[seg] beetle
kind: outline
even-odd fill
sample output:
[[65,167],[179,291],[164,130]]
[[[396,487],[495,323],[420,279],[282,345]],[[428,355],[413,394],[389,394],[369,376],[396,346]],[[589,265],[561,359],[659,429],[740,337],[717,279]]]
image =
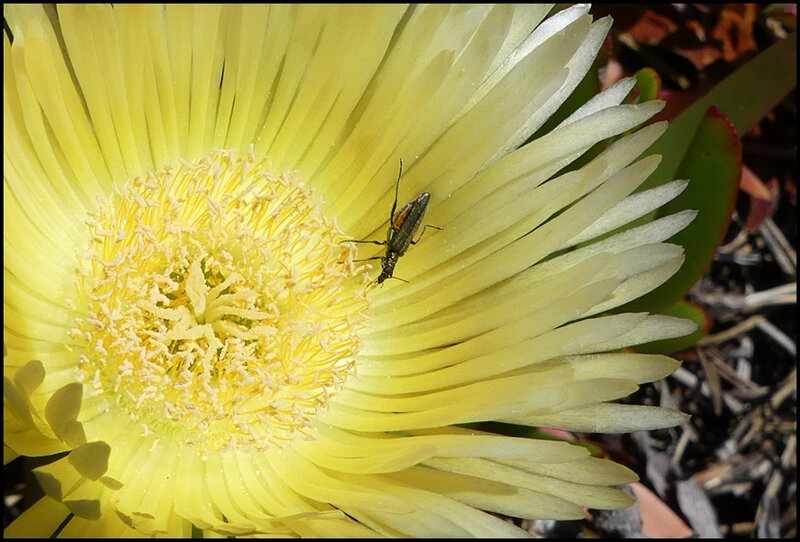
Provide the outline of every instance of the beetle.
[[403,163],[401,158],[398,176],[395,186],[395,197],[389,218],[389,227],[387,231],[387,237],[385,241],[368,240],[348,240],[344,242],[369,243],[386,246],[385,256],[376,256],[357,261],[364,261],[380,259],[382,270],[374,282],[381,284],[391,277],[408,283],[402,278],[393,276],[394,269],[400,257],[406,253],[410,245],[415,245],[422,237],[428,227],[443,231],[443,228],[429,224],[425,225],[416,240],[412,239],[421,224],[429,202],[430,193],[426,191],[407,203],[395,214],[397,207],[399,192],[399,186],[402,175]]

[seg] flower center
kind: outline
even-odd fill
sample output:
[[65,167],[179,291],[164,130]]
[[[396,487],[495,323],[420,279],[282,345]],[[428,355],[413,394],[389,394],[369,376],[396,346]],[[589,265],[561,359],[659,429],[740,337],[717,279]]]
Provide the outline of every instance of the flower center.
[[137,178],[113,194],[88,221],[90,246],[78,275],[77,327],[70,334],[81,349],[79,368],[89,396],[103,396],[125,410],[146,432],[169,433],[184,441],[218,450],[233,446],[261,449],[283,445],[307,434],[312,419],[355,367],[360,331],[368,307],[363,288],[368,277],[352,265],[354,247],[342,242],[344,235],[326,219],[313,192],[291,176],[270,174],[268,161],[237,157],[234,151],[217,151],[198,161]]

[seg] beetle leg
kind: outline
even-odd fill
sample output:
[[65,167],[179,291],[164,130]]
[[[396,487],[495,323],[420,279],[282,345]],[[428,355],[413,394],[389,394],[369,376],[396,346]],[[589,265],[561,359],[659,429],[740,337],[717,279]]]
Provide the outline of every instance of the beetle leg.
[[418,243],[422,237],[426,229],[429,227],[439,230],[444,230],[444,228],[437,226],[429,224],[425,224],[427,225],[424,225],[422,230],[420,234],[416,240],[411,240],[410,244],[414,245]]
[[348,239],[350,240],[345,240],[341,242],[343,243],[347,242],[358,243],[370,243],[378,245],[386,245],[387,243],[386,241],[366,240],[362,240]]
[[374,260],[383,258],[383,256],[376,256],[372,257],[363,259],[351,260],[354,262],[360,262]]
[[[384,280],[393,279],[399,280],[406,283],[409,283],[409,281],[405,279],[395,276],[389,276]],[[373,284],[377,282],[377,279],[371,282],[373,283],[370,284]],[[383,285],[384,284],[381,284],[381,288]]]

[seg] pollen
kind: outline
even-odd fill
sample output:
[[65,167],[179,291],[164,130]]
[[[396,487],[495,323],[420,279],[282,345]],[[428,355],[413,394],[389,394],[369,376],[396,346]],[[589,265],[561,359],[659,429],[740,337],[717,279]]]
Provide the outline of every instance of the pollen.
[[184,162],[135,179],[114,189],[87,222],[90,242],[77,271],[76,326],[69,334],[79,355],[78,371],[88,396],[104,402],[107,408],[123,408],[139,430],[210,450],[223,450],[233,447],[258,450],[285,445],[308,436],[315,417],[355,370],[360,334],[369,304],[365,297],[366,270],[352,263],[354,249],[323,211],[320,198],[293,175],[271,173],[269,160],[237,156],[236,151],[217,151],[193,163]]

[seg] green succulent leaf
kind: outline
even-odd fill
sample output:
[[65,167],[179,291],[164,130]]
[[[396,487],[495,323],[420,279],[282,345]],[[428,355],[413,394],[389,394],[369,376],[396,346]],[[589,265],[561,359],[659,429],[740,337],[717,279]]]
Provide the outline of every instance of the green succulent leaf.
[[637,81],[636,86],[639,90],[639,94],[634,103],[641,103],[652,100],[657,99],[661,86],[661,79],[657,72],[651,68],[643,68],[636,72],[635,75]]
[[641,310],[645,308],[658,312],[679,300],[705,271],[728,226],[741,173],[741,151],[737,136],[747,132],[777,104],[796,84],[796,34],[792,35],[767,49],[722,81],[707,94],[673,120],[665,133],[647,152],[658,153],[664,157],[659,167],[640,189],[645,189],[676,179],[690,179],[689,187],[680,197],[656,212],[654,216],[662,216],[684,209],[698,209],[698,216],[689,227],[670,240],[686,248],[686,262],[679,272],[666,283],[646,296],[625,306],[622,310]]
[[686,260],[681,269],[659,288],[625,306],[625,310],[646,310],[668,306],[682,297],[700,277],[709,265],[716,249],[726,232],[736,198],[739,179],[741,175],[741,146],[733,126],[718,109],[711,107],[701,122],[676,173],[676,178],[690,179],[689,185],[682,194],[659,210],[659,214],[666,215],[688,208],[698,210],[698,215],[689,226],[671,238],[670,242],[684,246]]
[[665,134],[648,149],[647,153],[657,153],[662,155],[663,159],[659,167],[641,189],[656,186],[680,177],[677,172],[694,140],[694,136],[709,107],[714,106],[721,110],[739,134],[745,134],[796,86],[796,34],[792,34],[764,51],[726,78],[671,122]]

